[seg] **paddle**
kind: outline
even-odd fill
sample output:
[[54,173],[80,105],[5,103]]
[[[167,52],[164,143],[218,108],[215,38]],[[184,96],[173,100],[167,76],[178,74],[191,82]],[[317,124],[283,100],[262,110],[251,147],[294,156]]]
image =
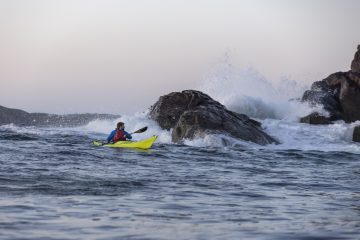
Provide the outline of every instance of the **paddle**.
[[131,135],[135,133],[143,133],[144,132],[149,128],[146,126],[142,128],[137,130],[138,131],[136,131],[132,133],[129,134]]

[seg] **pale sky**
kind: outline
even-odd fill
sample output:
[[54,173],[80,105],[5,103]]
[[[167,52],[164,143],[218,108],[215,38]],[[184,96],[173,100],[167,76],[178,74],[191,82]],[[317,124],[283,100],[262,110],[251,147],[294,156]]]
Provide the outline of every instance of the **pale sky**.
[[154,103],[159,96],[174,91],[196,88],[202,80],[204,76],[223,55],[230,52],[232,63],[240,68],[250,66],[257,70],[270,81],[276,81],[282,76],[290,76],[298,81],[310,81],[312,76],[322,78],[333,72],[349,70],[351,61],[360,41],[360,1],[352,0],[176,0],[0,0],[0,105],[18,108],[33,112],[67,113],[82,112],[129,113],[144,110]]

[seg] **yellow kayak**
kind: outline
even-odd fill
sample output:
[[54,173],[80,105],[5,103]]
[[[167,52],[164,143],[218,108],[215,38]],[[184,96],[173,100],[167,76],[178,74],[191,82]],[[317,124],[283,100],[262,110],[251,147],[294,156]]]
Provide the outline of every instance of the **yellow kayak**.
[[151,148],[151,147],[156,140],[158,136],[155,135],[151,137],[143,140],[137,141],[119,141],[115,143],[105,144],[103,142],[96,140],[91,143],[96,146],[102,146],[116,148],[130,148],[147,149]]

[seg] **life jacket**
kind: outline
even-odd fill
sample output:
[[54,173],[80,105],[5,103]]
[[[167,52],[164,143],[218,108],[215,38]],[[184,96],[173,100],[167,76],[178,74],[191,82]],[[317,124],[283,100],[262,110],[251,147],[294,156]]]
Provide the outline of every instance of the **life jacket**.
[[126,141],[126,137],[125,132],[124,130],[116,130],[116,132],[112,140],[113,142],[122,141]]

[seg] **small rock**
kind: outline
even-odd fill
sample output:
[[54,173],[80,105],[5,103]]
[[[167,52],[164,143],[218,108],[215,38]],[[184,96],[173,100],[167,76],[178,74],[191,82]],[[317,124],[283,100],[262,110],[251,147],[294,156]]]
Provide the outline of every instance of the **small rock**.
[[316,125],[323,125],[332,124],[332,123],[327,117],[323,116],[316,112],[309,114],[309,115],[302,118],[300,120],[301,123],[306,123]]
[[360,126],[356,126],[354,129],[353,136],[353,141],[356,142],[360,142]]

